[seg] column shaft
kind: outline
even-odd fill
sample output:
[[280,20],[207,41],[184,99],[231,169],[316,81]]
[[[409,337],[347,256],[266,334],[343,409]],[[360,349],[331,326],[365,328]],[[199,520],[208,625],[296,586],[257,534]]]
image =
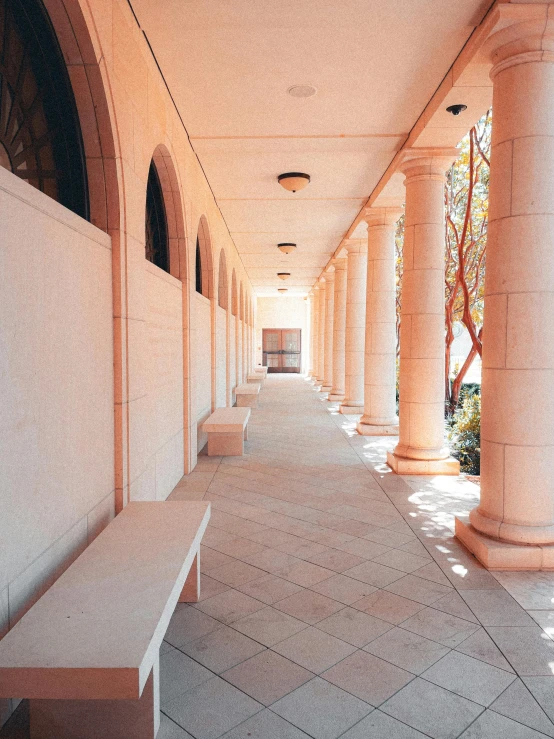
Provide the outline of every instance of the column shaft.
[[470,513],[471,526],[457,520],[456,533],[485,565],[493,569],[554,569],[554,554],[554,376],[554,201],[552,194],[554,156],[554,20],[533,16],[530,6],[521,5],[509,19],[513,24],[489,38],[493,63],[493,126],[484,321],[481,430],[481,498],[479,506]]
[[353,240],[346,243],[347,255],[347,295],[346,318],[345,353],[345,398],[339,409],[342,414],[359,414],[363,413],[365,315],[366,300],[367,258],[367,243],[360,240]]
[[311,375],[316,383],[319,373],[319,289],[319,285],[315,285],[313,289],[313,301],[312,305],[313,309],[313,319],[312,323],[313,329],[313,340],[312,344],[313,348],[313,367]]
[[346,317],[347,271],[347,258],[334,259],[335,274],[334,291],[333,349],[333,376],[332,387],[328,399],[332,401],[343,400],[345,393],[345,351]]
[[314,324],[315,320],[314,299],[314,294],[313,291],[308,294],[308,302],[310,319],[309,320],[310,331],[309,352],[309,363],[307,369],[307,373],[309,377],[312,377],[314,373]]
[[400,419],[399,442],[393,453],[387,455],[388,464],[399,474],[459,474],[459,463],[450,457],[448,450],[444,445],[445,425],[444,418],[445,306],[444,289],[445,252],[444,173],[457,156],[458,150],[432,149],[406,150],[401,167],[406,176],[406,206],[403,257],[403,274],[400,339]]
[[366,219],[368,226],[368,254],[364,380],[364,413],[356,429],[363,435],[398,435],[398,418],[396,414],[396,294],[395,271],[395,237],[396,223],[401,214],[400,208],[367,208]]
[[333,356],[333,333],[334,311],[334,272],[327,272],[324,277],[325,281],[325,337],[324,360],[324,380],[320,392],[329,392],[332,386]]
[[325,283],[321,278],[319,284],[318,315],[318,371],[317,380],[318,384],[322,386],[324,383],[324,362],[325,340]]

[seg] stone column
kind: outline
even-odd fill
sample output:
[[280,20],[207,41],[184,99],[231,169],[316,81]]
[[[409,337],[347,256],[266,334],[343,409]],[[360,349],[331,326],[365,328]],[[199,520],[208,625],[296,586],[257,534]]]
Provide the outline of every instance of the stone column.
[[315,284],[312,290],[313,295],[312,306],[312,351],[313,355],[312,362],[312,370],[310,374],[315,383],[318,377],[319,327],[319,285]]
[[345,392],[345,349],[346,315],[347,273],[347,258],[339,258],[332,261],[335,269],[334,292],[333,346],[333,374],[332,387],[328,399],[332,401],[343,401]]
[[364,214],[368,227],[368,253],[364,377],[364,413],[357,426],[357,431],[362,435],[397,435],[399,431],[396,409],[396,298],[395,265],[395,240],[396,224],[402,213],[401,207],[374,207],[366,209]]
[[359,414],[363,413],[365,314],[366,300],[367,254],[367,242],[363,240],[352,239],[344,243],[348,253],[347,260],[347,294],[345,348],[345,398],[339,409],[342,414]]
[[309,362],[306,369],[308,378],[312,376],[314,367],[314,360],[313,356],[314,346],[314,301],[313,299],[314,295],[313,291],[310,291],[306,299],[309,312],[309,337],[310,335],[309,344]]
[[328,271],[324,273],[325,287],[325,336],[324,359],[324,380],[319,392],[330,392],[332,384],[333,360],[333,334],[334,312],[334,271]]
[[319,282],[318,309],[318,371],[316,383],[322,387],[324,383],[324,360],[325,338],[325,281],[320,277]]
[[458,149],[421,148],[405,150],[399,169],[405,174],[406,198],[400,345],[400,420],[399,441],[394,451],[387,454],[387,462],[396,473],[410,475],[459,474],[459,463],[451,457],[444,443],[445,427],[444,416],[445,316],[444,279],[445,265],[445,229],[444,196],[445,172],[458,156]]
[[470,524],[457,520],[456,533],[481,562],[491,569],[518,569],[531,570],[554,569],[554,199],[553,195],[554,143],[554,18],[545,10],[553,5],[513,5],[499,6],[500,21],[509,24],[488,38],[488,47],[493,63],[492,69],[494,122],[493,126],[484,321],[481,432],[481,498],[479,506],[470,513]]

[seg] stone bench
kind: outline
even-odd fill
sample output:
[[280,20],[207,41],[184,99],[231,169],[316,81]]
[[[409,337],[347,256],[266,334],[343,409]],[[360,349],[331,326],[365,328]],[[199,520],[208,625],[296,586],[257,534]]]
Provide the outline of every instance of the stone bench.
[[209,502],[131,502],[89,546],[0,642],[0,697],[30,698],[31,739],[122,739],[154,739],[159,725],[159,649],[177,602],[198,601],[200,582],[200,543],[210,516]]
[[254,368],[254,372],[262,374],[265,379],[267,376],[267,367],[263,366],[257,366]]
[[264,373],[255,372],[254,373],[248,374],[246,378],[248,384],[249,383],[258,383],[262,386],[265,378],[266,377],[262,374]]
[[202,428],[208,435],[208,456],[242,456],[244,451],[244,440],[248,440],[247,425],[251,412],[249,407],[233,407],[231,408],[218,408],[204,423]]
[[258,398],[261,386],[260,383],[248,383],[239,385],[235,388],[236,402],[237,407],[245,407],[256,408],[258,405]]

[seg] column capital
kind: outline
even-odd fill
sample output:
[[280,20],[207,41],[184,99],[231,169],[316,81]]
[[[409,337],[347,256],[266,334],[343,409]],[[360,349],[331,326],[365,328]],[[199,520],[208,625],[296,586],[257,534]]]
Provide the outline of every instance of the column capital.
[[548,2],[541,3],[512,3],[500,4],[495,10],[496,21],[493,32],[484,44],[482,50],[494,65],[490,73],[491,78],[507,67],[532,61],[554,62],[554,7]]
[[447,171],[460,154],[460,149],[453,147],[423,147],[419,148],[408,148],[403,150],[399,159],[398,169],[406,175],[406,181],[416,178],[429,179],[443,179]]
[[330,283],[334,281],[335,277],[335,274],[334,269],[328,269],[323,275],[323,279],[326,283]]
[[332,261],[332,265],[334,266],[335,272],[338,270],[345,270],[347,267],[347,258],[345,257],[337,257],[339,258],[334,258]]
[[392,205],[366,207],[363,211],[363,219],[367,224],[369,228],[373,227],[394,226],[403,213],[403,210],[400,204],[396,205]]
[[367,243],[365,239],[348,239],[344,241],[344,248],[347,250],[348,254],[357,253],[367,253]]

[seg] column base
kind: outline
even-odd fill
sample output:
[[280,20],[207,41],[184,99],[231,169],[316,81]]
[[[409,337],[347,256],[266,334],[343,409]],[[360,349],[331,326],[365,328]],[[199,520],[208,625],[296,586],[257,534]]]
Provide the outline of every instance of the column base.
[[328,399],[330,401],[340,401],[344,400],[344,394],[330,393]]
[[353,405],[341,404],[338,411],[342,414],[353,415],[359,415],[363,414],[364,409],[363,405]]
[[470,524],[469,520],[456,517],[455,524],[455,535],[487,570],[528,571],[554,570],[554,546],[542,545],[521,545],[498,541],[479,532]]
[[319,392],[324,393],[329,393],[331,389],[331,386],[327,385],[321,385],[320,389],[319,387]]
[[398,456],[392,452],[387,452],[387,464],[396,474],[403,475],[448,475],[457,476],[460,472],[460,468],[459,461],[452,457],[436,460],[422,460],[403,457]]
[[364,423],[360,421],[356,426],[356,430],[360,435],[367,436],[397,436],[399,433],[399,425],[376,425]]

